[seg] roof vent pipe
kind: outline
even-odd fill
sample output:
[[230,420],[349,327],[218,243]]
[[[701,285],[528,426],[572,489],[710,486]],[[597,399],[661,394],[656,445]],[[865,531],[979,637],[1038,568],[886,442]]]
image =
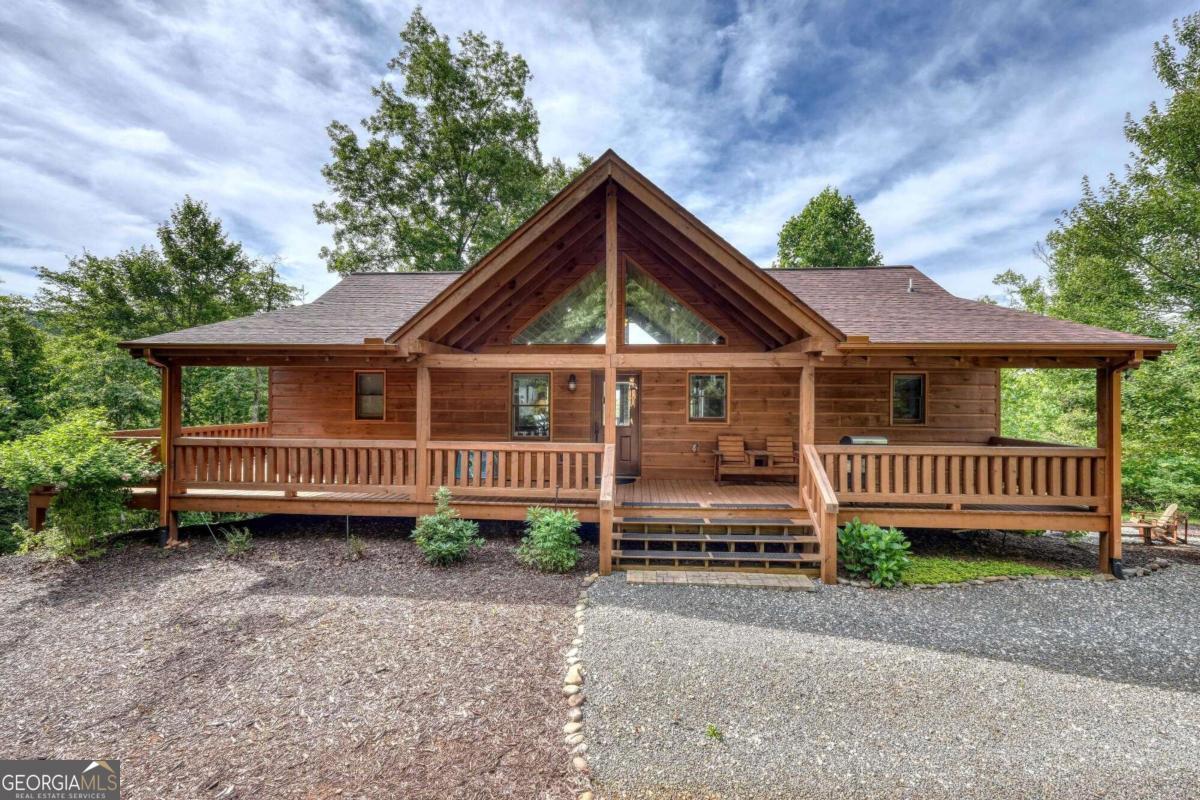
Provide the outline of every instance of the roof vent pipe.
[[913,278],[910,277],[908,280],[907,293],[914,293],[914,283]]

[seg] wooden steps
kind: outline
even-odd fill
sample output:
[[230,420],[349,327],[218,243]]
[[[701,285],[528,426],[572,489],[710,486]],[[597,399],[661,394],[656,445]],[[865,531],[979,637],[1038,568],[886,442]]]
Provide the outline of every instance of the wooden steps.
[[773,518],[757,517],[745,513],[746,509],[703,509],[677,508],[671,517],[642,516],[643,508],[624,508],[624,515],[614,518],[613,543],[613,564],[615,569],[659,569],[739,571],[765,573],[816,574],[821,560],[820,543],[807,517],[799,517],[787,512],[782,517],[777,509]]

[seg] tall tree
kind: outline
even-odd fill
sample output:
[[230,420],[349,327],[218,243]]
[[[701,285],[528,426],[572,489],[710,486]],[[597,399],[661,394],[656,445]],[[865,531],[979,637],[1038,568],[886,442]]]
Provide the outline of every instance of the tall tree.
[[842,194],[835,188],[827,187],[810,200],[802,211],[787,220],[780,231],[778,243],[778,265],[786,268],[809,267],[846,267],[876,265],[882,264],[882,256],[876,249],[874,235],[870,227],[862,217],[852,196]]
[[84,333],[99,330],[120,338],[135,338],[213,322],[290,304],[299,298],[299,290],[279,280],[275,264],[250,258],[239,243],[229,240],[219,219],[212,216],[205,204],[186,196],[157,230],[161,251],[150,247],[124,250],[113,257],[99,257],[87,252],[70,259],[65,270],[36,269],[44,284],[37,297],[39,308],[53,328],[69,333]]
[[314,206],[317,221],[333,225],[333,247],[322,248],[321,255],[333,272],[449,270],[463,269],[501,240],[578,172],[556,159],[544,164],[537,145],[539,122],[525,88],[532,76],[525,60],[479,33],[469,32],[459,37],[457,52],[448,37],[440,35],[418,7],[400,35],[403,47],[388,65],[399,80],[384,80],[372,90],[380,106],[362,125],[369,138],[362,144],[351,126],[335,120],[328,128],[333,159],[321,171],[337,199]]
[[[1140,368],[1127,383],[1124,398],[1124,492],[1133,504],[1181,503],[1193,510],[1200,509],[1200,433],[1193,420],[1200,416],[1200,31],[1200,13],[1174,22],[1174,42],[1167,36],[1154,45],[1154,68],[1170,95],[1161,110],[1154,103],[1140,122],[1127,117],[1124,132],[1135,149],[1122,179],[1111,174],[1097,191],[1085,177],[1079,203],[1060,219],[1040,252],[1048,268],[1048,276],[1031,280],[1009,270],[995,280],[1008,291],[1010,304],[1038,313],[1175,341],[1178,350]],[[1091,374],[1073,370],[1004,370],[1003,381],[1004,435],[1088,444],[1094,435],[1094,383]]]
[[1174,42],[1168,35],[1154,45],[1154,69],[1169,95],[1163,108],[1152,102],[1140,122],[1127,115],[1124,134],[1134,148],[1123,178],[1111,174],[1097,190],[1085,177],[1081,200],[1046,238],[1052,264],[1078,264],[1090,258],[1128,273],[1128,279],[1144,286],[1146,303],[1171,313],[1184,313],[1195,319],[1200,312],[1200,89],[1200,12],[1173,22]]

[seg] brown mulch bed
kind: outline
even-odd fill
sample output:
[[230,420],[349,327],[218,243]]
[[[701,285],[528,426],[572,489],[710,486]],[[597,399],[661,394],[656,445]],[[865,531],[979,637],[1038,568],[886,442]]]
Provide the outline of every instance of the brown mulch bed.
[[595,566],[595,549],[585,548],[585,562],[570,576],[545,576],[514,563],[512,538],[494,538],[466,564],[446,569],[428,567],[396,521],[354,520],[352,529],[366,540],[366,559],[350,562],[342,532],[343,519],[291,518],[256,519],[255,550],[239,560],[224,559],[204,528],[192,529],[193,546],[172,554],[138,541],[91,564],[46,564],[27,557],[0,558],[0,721],[0,758],[121,758],[125,798],[570,798],[574,784],[561,738],[563,655],[574,635],[573,609],[583,574]]
[[[1094,534],[1071,538],[1057,532],[1046,532],[1040,535],[1026,535],[1016,532],[984,531],[910,530],[905,531],[912,544],[912,553],[927,556],[994,558],[1019,560],[1046,567],[1096,569],[1098,561],[1098,536]],[[1143,566],[1160,557],[1173,561],[1200,564],[1200,536],[1191,539],[1190,545],[1144,545],[1139,537],[1127,535],[1123,537],[1122,560],[1125,566]]]

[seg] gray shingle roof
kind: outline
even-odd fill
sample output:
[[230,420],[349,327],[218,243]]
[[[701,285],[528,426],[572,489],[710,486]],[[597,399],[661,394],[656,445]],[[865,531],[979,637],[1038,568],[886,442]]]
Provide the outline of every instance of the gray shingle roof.
[[421,272],[417,273],[358,273],[348,276],[310,303],[140,339],[130,343],[136,345],[362,345],[364,338],[387,338],[462,273],[458,272]]
[[[839,269],[809,269],[769,270],[770,274],[786,288],[848,336],[867,335],[872,343],[936,344],[957,342],[996,344],[1070,344],[1123,345],[1156,344],[1157,340],[956,297],[912,265]],[[913,291],[907,291],[911,278]]]
[[[1154,340],[955,297],[913,266],[871,268],[772,270],[768,273],[820,315],[848,335],[867,335],[874,344],[897,343],[929,344],[965,342],[1003,345],[1036,344],[1155,345]],[[387,338],[462,273],[438,273],[356,273],[345,278],[312,303],[141,339],[129,344],[144,346],[187,345],[357,345],[367,338]],[[910,278],[915,291],[907,291]]]

